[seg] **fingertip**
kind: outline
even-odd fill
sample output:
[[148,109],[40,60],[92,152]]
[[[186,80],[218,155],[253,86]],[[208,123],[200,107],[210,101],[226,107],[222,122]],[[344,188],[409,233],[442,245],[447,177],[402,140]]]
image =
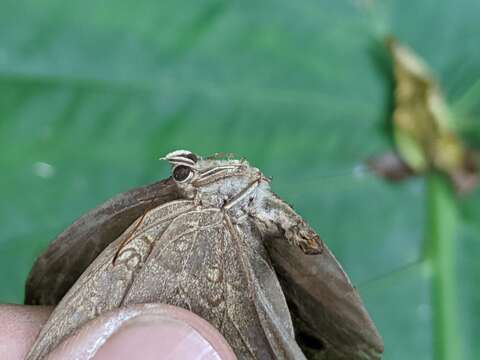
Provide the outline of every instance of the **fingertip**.
[[24,359],[41,328],[48,318],[52,310],[52,307],[42,306],[8,305],[0,305],[0,349],[1,359],[6,360],[16,360]]
[[169,305],[159,304],[144,304],[125,307],[100,316],[86,325],[76,334],[68,339],[51,354],[53,359],[62,359],[67,358],[105,360],[115,359],[117,360],[139,358],[147,360],[152,359],[219,360],[232,360],[236,358],[231,348],[221,334],[210,324],[196,315],[186,310]]
[[95,355],[94,360],[107,360],[116,359],[120,360],[138,358],[147,360],[154,359],[180,359],[191,360],[198,359],[213,360],[222,359],[209,341],[187,323],[162,316],[141,316],[122,327],[108,339]]

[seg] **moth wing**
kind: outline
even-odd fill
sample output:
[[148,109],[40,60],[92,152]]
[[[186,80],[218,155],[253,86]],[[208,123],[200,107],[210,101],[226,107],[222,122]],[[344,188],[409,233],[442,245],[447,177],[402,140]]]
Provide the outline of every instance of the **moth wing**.
[[261,235],[252,223],[246,222],[236,225],[236,230],[243,243],[249,251],[242,253],[247,256],[250,264],[254,301],[255,307],[264,332],[267,336],[275,359],[300,360],[306,358],[296,341],[295,336],[294,329],[286,300],[275,271],[272,266]]
[[[158,241],[162,234],[168,227],[174,218],[183,213],[190,211],[193,207],[192,201],[180,200],[168,203],[151,210],[144,217],[139,219],[133,224],[116,240],[107,246],[78,279],[58,304],[41,330],[27,358],[28,360],[41,359],[84,323],[108,311],[121,305],[135,277],[151,252],[154,242]],[[124,245],[113,264],[113,260],[122,244]]]
[[273,292],[270,287],[265,290],[260,282],[256,287],[256,308],[264,331],[268,339],[275,356],[273,357],[277,359],[300,360],[307,359],[296,341],[294,333],[292,333],[286,328],[284,319],[274,310],[270,296],[280,295]]
[[82,216],[58,236],[36,260],[29,274],[25,288],[25,304],[56,305],[90,264],[108,245],[122,234],[133,222],[144,214],[147,210],[178,198],[177,189],[172,179],[166,179],[147,186],[137,188],[120,194],[110,199]]
[[252,293],[248,287],[248,281],[241,261],[243,248],[239,248],[237,243],[226,228],[222,212],[217,209],[200,209],[181,215],[174,220],[156,244],[142,270],[137,274],[124,300],[123,305],[157,302],[183,307],[199,315],[217,328],[230,344],[239,359],[257,359],[274,360],[268,341],[259,321],[254,304],[251,297]]
[[155,246],[142,270],[136,276],[124,300],[123,305],[153,302],[167,303],[185,308],[199,315],[211,323],[222,333],[234,350],[239,359],[305,359],[294,339],[293,328],[286,303],[274,271],[270,264],[259,234],[250,232],[251,228],[245,222],[242,227],[233,226],[218,209],[204,209],[188,212],[176,218],[162,236],[166,240],[161,239]]
[[358,294],[341,266],[330,251],[325,245],[322,253],[317,255],[305,255],[298,249],[289,245],[286,241],[278,241],[271,239],[267,244],[270,255],[289,305],[293,317],[294,325],[300,345],[307,355],[312,354],[322,354],[324,358],[336,360],[375,359],[380,359],[383,352],[383,341],[368,314]]

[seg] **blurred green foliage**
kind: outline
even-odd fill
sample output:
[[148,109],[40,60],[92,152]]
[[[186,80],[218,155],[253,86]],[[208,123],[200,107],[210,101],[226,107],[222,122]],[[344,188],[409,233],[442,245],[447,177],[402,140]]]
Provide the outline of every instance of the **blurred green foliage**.
[[[251,1],[205,0],[189,1],[32,1],[3,0],[0,10],[0,302],[21,302],[24,280],[33,261],[50,240],[83,213],[116,193],[166,177],[169,168],[155,159],[173,149],[186,148],[205,155],[221,151],[236,152],[274,178],[273,189],[292,204],[312,224],[344,266],[359,290],[386,343],[385,359],[480,359],[480,291],[476,289],[480,281],[480,191],[458,201],[449,197],[447,188],[434,184],[426,197],[422,179],[391,186],[367,173],[360,164],[369,156],[392,148],[386,126],[391,94],[387,61],[380,40],[391,33],[410,46],[432,66],[468,138],[475,142],[480,132],[480,21],[480,2],[473,0],[446,1],[304,0]],[[439,338],[451,324],[433,320],[439,299],[432,280],[444,262],[436,260],[436,251],[427,251],[428,257],[422,256],[424,248],[434,247],[438,239],[447,244],[448,286],[447,318],[456,323],[453,337]],[[445,220],[449,225],[446,234],[441,229]],[[448,354],[453,348],[459,357]]]

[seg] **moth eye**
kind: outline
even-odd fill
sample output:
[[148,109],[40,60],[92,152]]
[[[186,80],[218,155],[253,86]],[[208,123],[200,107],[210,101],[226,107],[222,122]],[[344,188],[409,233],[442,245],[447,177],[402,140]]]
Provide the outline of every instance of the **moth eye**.
[[175,167],[173,171],[173,175],[174,179],[178,182],[182,182],[187,180],[193,173],[192,169],[190,167],[182,165],[178,165],[180,166]]

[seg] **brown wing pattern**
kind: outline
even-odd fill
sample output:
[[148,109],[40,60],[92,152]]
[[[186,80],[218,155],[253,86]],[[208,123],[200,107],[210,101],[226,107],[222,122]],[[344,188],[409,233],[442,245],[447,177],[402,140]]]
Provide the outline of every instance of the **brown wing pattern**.
[[225,223],[224,213],[217,209],[204,209],[197,211],[192,211],[176,218],[162,236],[161,240],[157,243],[141,272],[137,275],[123,304],[131,304],[149,302],[162,302],[184,307],[196,313],[214,325],[225,337],[240,359],[274,359],[270,345],[259,320],[254,301],[254,295],[245,270],[241,265],[245,250],[232,235]]
[[[192,209],[193,205],[191,201],[173,201],[172,202],[152,210],[144,217],[142,222],[139,226],[135,223],[130,226],[121,237],[107,247],[92,263],[67,293],[55,309],[37,338],[27,359],[41,359],[60,343],[63,339],[71,334],[78,327],[99,315],[120,305],[136,273],[145,261],[152,248],[152,244],[159,239],[161,235],[176,216]],[[131,237],[121,250],[114,265],[112,261],[125,237]],[[136,233],[132,236],[130,231],[136,228]]]
[[264,333],[268,340],[270,347],[274,359],[289,359],[301,360],[306,358],[295,340],[293,327],[289,312],[283,292],[273,268],[263,243],[263,240],[254,223],[245,219],[235,224],[229,219],[231,232],[242,248],[240,252],[241,256],[247,259],[248,267],[247,271],[250,278],[251,295],[254,299],[255,313]]
[[30,272],[25,287],[25,304],[56,305],[80,276],[98,255],[111,243],[117,238],[138,218],[143,215],[145,211],[179,198],[175,182],[171,179],[167,179],[122,193],[110,199],[82,216],[58,236],[37,259]]
[[[172,304],[191,310],[217,327],[231,345],[239,359],[303,359],[302,355],[293,338],[293,328],[279,283],[266,255],[261,238],[250,222],[246,220],[239,224],[233,224],[229,216],[218,209],[206,209],[194,210],[192,202],[184,200],[171,202],[148,212],[139,225],[135,223],[119,238],[104,250],[79,279],[62,300],[43,329],[29,356],[29,360],[41,358],[59,344],[63,339],[88,320],[116,307],[130,304],[156,302]],[[112,261],[120,245],[124,243],[113,266]],[[276,299],[268,301],[265,292]],[[131,235],[132,228],[136,233]]]
[[283,292],[288,300],[297,333],[297,338],[301,343],[303,350],[307,353],[322,359],[348,360],[359,359],[380,359],[383,351],[383,343],[358,294],[340,265],[326,246],[321,254],[314,256],[305,255],[299,250],[290,246],[282,239],[272,239],[266,242],[272,262],[282,285]]

